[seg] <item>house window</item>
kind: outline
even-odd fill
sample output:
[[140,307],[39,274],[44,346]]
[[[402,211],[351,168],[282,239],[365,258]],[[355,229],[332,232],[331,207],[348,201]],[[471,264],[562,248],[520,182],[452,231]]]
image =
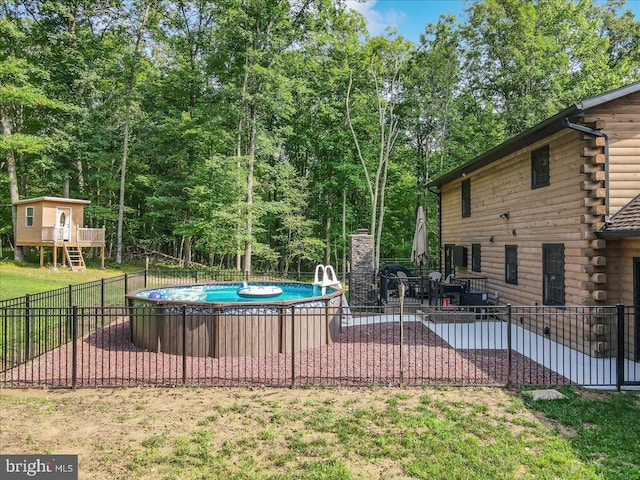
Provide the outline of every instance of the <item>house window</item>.
[[564,258],[564,244],[543,244],[543,305],[554,305],[561,306],[565,304]]
[[505,245],[505,283],[517,285],[518,283],[517,260],[517,245]]
[[481,245],[479,244],[472,244],[472,271],[476,272],[480,272],[481,270]]
[[531,188],[534,189],[550,185],[549,162],[549,145],[538,149],[531,152]]
[[470,179],[462,181],[462,217],[471,217],[470,192]]
[[34,207],[26,207],[25,214],[25,226],[28,227],[33,227],[34,225]]

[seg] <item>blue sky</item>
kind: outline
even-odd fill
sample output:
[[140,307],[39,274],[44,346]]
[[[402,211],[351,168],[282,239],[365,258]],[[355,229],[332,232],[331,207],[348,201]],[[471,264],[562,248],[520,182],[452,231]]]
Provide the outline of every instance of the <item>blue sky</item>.
[[[390,26],[396,28],[398,32],[413,42],[418,42],[420,34],[424,32],[425,26],[429,23],[436,23],[441,14],[454,14],[461,17],[465,8],[471,0],[347,0],[347,5],[361,13],[367,20],[369,31],[372,36],[383,34],[386,27]],[[640,0],[626,0],[626,8],[635,11],[636,18],[640,18]],[[605,0],[595,0],[603,4]]]

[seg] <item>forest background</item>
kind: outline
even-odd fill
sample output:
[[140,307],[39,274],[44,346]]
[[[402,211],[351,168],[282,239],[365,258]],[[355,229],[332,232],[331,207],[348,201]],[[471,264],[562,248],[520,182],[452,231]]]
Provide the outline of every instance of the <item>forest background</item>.
[[179,257],[186,267],[194,261],[212,266],[242,270],[308,270],[314,261],[345,268],[348,235],[363,227],[375,236],[376,259],[410,257],[417,208],[422,205],[430,213],[427,224],[432,258],[437,256],[437,195],[426,189],[426,183],[577,101],[640,80],[640,24],[622,0],[595,3],[590,0],[470,0],[462,18],[442,15],[437,23],[427,25],[417,45],[390,31],[374,38],[367,34],[364,18],[338,0],[250,0],[182,1],[150,0],[26,1],[4,0],[0,22],[0,237],[5,247],[12,247],[12,201],[41,196],[68,196],[92,201],[85,211],[85,226],[106,227],[108,255],[118,264],[126,257],[153,251]]

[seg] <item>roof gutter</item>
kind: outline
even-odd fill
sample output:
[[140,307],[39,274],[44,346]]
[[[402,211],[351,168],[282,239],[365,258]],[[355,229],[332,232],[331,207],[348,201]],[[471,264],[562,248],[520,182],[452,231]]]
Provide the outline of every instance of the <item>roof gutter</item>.
[[601,137],[605,139],[604,151],[605,159],[605,223],[610,223],[610,206],[609,183],[609,137],[604,131],[595,129],[581,125],[573,123],[569,120],[569,117],[565,117],[562,124],[567,128],[571,129],[590,135],[597,137]]
[[623,238],[640,237],[640,230],[635,230],[613,231],[609,231],[606,230],[602,231],[596,232],[596,236],[599,238]]
[[[472,160],[437,178],[429,183],[428,187],[440,187],[462,176],[462,172],[468,174],[516,151],[521,148],[526,147],[558,131],[565,126],[570,129],[574,126],[563,125],[563,121],[576,116],[580,116],[584,111],[640,91],[640,81],[623,87],[586,99],[571,106],[555,115],[497,146]],[[584,133],[607,138],[601,131],[588,129]],[[576,127],[587,128],[577,124]],[[608,170],[608,157],[606,166]],[[608,188],[608,176],[607,178],[607,190]],[[609,197],[607,191],[607,203]]]

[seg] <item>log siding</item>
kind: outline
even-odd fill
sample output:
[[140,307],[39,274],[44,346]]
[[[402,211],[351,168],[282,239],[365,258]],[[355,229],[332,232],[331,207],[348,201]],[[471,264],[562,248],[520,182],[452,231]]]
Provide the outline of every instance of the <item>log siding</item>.
[[609,137],[609,195],[610,215],[613,215],[632,200],[640,191],[640,92],[638,92],[604,104],[587,111],[585,115],[585,122],[599,122]]
[[[603,307],[620,303],[632,306],[640,297],[640,265],[640,241],[639,228],[631,228],[628,235],[606,235],[602,233],[607,221],[640,194],[640,81],[576,104],[428,184],[439,188],[441,244],[451,249],[455,246],[466,246],[470,252],[474,244],[482,253],[482,275],[486,277],[490,301],[499,304],[542,306],[544,302],[543,251],[545,245],[559,245],[564,253],[564,306],[591,306],[582,326],[567,336],[563,305],[544,307],[558,313],[554,325],[543,325],[533,316],[520,318],[519,323],[537,333],[547,335],[552,339],[561,339],[565,345],[581,348],[582,338],[589,341],[587,353],[597,356],[610,355],[609,340],[604,332],[614,332],[615,318]],[[532,180],[532,152],[543,151],[549,151],[549,185]],[[506,245],[517,246],[517,285],[507,284],[505,277]],[[462,180],[470,182],[470,216],[463,219],[460,193]],[[457,276],[473,276],[470,267],[455,267]],[[640,316],[630,326],[631,331],[627,338],[635,338]],[[639,346],[630,344],[627,351],[640,358]],[[441,265],[445,264],[445,249],[441,249]]]
[[[471,217],[461,217],[460,193],[462,178],[443,186],[441,190],[442,225],[442,243],[467,246],[470,252],[474,243],[479,244],[482,251],[482,274],[488,277],[488,290],[500,292],[500,302],[521,305],[542,304],[542,243],[562,243],[565,247],[566,280],[565,289],[566,305],[584,305],[585,298],[591,298],[591,291],[585,287],[590,275],[584,267],[591,263],[584,253],[591,245],[591,235],[594,225],[601,223],[585,221],[591,210],[584,205],[585,192],[581,188],[581,180],[590,178],[580,171],[585,159],[577,154],[585,141],[579,132],[565,130],[469,174],[471,182]],[[549,185],[531,190],[531,151],[549,146]],[[518,286],[507,285],[504,277],[506,245],[518,245]],[[471,275],[471,268],[456,267],[456,275]]]

